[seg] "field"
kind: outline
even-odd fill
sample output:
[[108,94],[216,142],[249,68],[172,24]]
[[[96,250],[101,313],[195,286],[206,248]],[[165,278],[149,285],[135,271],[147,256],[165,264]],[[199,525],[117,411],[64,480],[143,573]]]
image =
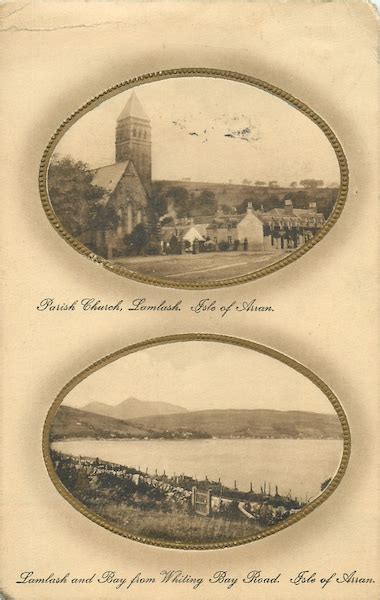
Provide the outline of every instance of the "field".
[[79,501],[106,521],[136,536],[142,536],[165,541],[191,543],[206,543],[239,539],[251,536],[264,529],[265,524],[262,518],[255,520],[245,518],[238,509],[238,500],[231,499],[227,502],[223,496],[224,507],[208,516],[203,516],[195,513],[191,501],[191,492],[176,481],[163,477],[152,481],[151,477],[128,467],[97,459],[81,457],[81,459],[52,450],[51,456],[58,476],[63,484]]
[[269,251],[251,252],[223,252],[162,256],[135,257],[117,258],[114,262],[123,266],[134,272],[149,276],[168,278],[174,281],[189,281],[193,280],[200,281],[215,281],[244,275],[265,267],[285,256],[289,252],[283,251]]
[[231,520],[215,516],[208,517],[177,511],[169,513],[157,510],[143,513],[140,509],[124,504],[115,503],[98,507],[96,512],[108,522],[127,530],[134,535],[171,542],[194,543],[199,544],[232,541],[254,535],[265,529],[261,524],[247,520]]

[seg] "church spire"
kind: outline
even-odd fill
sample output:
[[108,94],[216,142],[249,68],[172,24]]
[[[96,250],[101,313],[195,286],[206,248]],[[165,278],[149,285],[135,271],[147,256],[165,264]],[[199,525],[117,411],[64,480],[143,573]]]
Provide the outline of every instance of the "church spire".
[[149,121],[149,118],[135,92],[133,91],[127,103],[116,121],[120,121],[127,118],[136,118]]
[[116,127],[116,138],[115,142],[116,152],[116,162],[123,162],[129,160],[133,162],[135,168],[143,183],[149,187],[151,183],[151,126],[149,118],[135,92],[133,91],[117,120]]

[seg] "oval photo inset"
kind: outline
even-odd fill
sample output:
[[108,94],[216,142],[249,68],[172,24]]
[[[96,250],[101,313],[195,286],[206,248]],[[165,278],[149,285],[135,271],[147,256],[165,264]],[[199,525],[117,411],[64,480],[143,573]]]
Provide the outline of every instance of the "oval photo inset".
[[114,272],[143,282],[180,288],[208,288],[245,282],[272,272],[301,256],[324,236],[339,216],[347,196],[348,170],[342,148],[328,125],[302,102],[269,84],[244,75],[214,70],[181,69],[141,77],[114,87],[79,109],[60,127],[47,148],[41,166],[41,194],[45,211],[57,230],[74,248]]
[[334,490],[345,472],[350,452],[349,428],[341,405],[327,385],[305,367],[272,349],[237,338],[207,334],[188,334],[160,338],[126,348],[97,362],[74,378],[61,392],[50,409],[44,428],[44,457],[50,475],[59,492],[78,510],[97,523],[121,535],[150,544],[188,549],[220,548],[250,542],[274,533],[298,521],[324,501]]

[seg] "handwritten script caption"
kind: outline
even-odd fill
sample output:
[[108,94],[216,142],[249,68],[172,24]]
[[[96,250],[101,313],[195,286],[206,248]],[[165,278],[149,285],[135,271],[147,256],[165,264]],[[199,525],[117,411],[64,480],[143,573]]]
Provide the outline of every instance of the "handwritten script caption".
[[275,312],[274,307],[269,304],[261,303],[255,298],[222,302],[205,296],[199,300],[186,303],[182,298],[174,301],[163,299],[156,302],[150,302],[146,297],[135,298],[130,300],[120,299],[109,302],[93,297],[63,301],[52,297],[47,297],[40,300],[36,306],[36,311],[50,313],[64,312],[105,313],[113,312],[119,313],[123,312],[156,313],[169,313],[190,312],[198,315],[203,314],[214,314],[224,318],[227,314],[256,313],[268,313]]
[[261,570],[252,570],[242,575],[234,574],[224,570],[219,570],[208,576],[198,576],[185,570],[164,569],[158,574],[151,574],[140,572],[130,575],[111,570],[107,570],[99,574],[95,572],[90,574],[74,575],[69,572],[62,574],[51,573],[47,575],[40,575],[33,571],[23,571],[16,580],[16,584],[43,585],[101,585],[126,590],[140,586],[168,585],[173,584],[185,586],[195,589],[205,585],[221,587],[229,590],[237,586],[255,585],[260,586],[274,586],[281,583],[291,586],[313,586],[323,589],[336,585],[366,585],[375,584],[375,580],[371,577],[361,575],[357,571],[317,573],[311,570],[304,570],[288,575],[279,572],[267,573]]

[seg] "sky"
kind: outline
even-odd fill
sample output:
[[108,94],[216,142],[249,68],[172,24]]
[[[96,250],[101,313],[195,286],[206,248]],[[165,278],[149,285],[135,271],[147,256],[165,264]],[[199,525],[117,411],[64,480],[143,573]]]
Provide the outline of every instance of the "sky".
[[[142,84],[134,89],[151,120],[152,130],[152,163],[153,179],[179,180],[183,178],[199,181],[241,183],[243,179],[268,181],[275,180],[284,185],[307,178],[323,179],[327,184],[339,182],[339,168],[335,154],[329,142],[318,126],[283,100],[252,86],[235,81],[205,77],[181,77]],[[129,89],[106,101],[87,113],[70,127],[55,149],[61,155],[69,154],[95,168],[114,163],[115,122],[133,91]]]
[[252,409],[263,408],[281,410],[298,410],[334,414],[335,410],[323,393],[308,379],[280,361],[248,349],[218,342],[206,341],[188,341],[159,345],[130,354],[102,368],[82,381],[65,398],[63,404],[79,408],[92,401],[115,405],[132,396],[144,401],[162,401],[178,405],[189,410],[235,409]]

